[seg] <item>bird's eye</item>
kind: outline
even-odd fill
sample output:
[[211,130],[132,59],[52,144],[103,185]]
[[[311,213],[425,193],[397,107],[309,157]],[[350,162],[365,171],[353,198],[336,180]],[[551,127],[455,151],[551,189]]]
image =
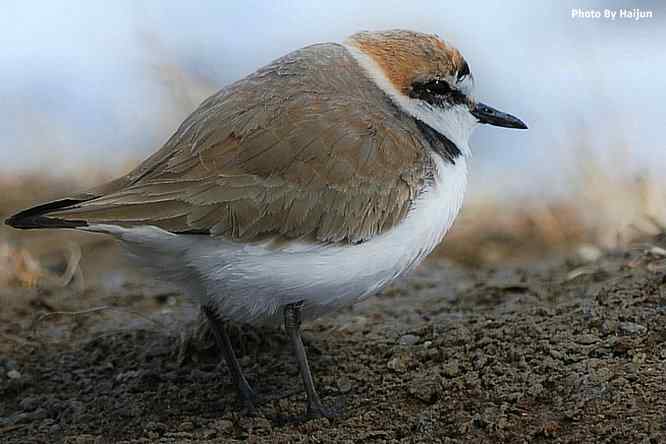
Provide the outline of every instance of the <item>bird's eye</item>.
[[434,79],[424,84],[424,88],[429,92],[439,95],[445,95],[451,93],[452,89],[446,81],[438,79]]
[[431,104],[431,105],[444,106],[461,102],[465,99],[465,95],[450,86],[450,85],[447,81],[440,78],[435,78],[425,81],[414,82],[409,93],[409,97],[422,100]]

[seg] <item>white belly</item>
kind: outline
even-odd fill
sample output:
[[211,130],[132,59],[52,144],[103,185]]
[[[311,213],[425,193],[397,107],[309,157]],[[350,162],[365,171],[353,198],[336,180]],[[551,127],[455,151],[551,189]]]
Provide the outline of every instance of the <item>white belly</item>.
[[374,293],[406,272],[412,269],[431,252],[451,226],[461,207],[467,180],[467,169],[465,157],[458,157],[454,166],[435,156],[437,169],[435,182],[421,195],[403,222],[390,230],[362,244],[342,246],[323,246],[300,243],[277,249],[259,245],[248,245],[200,235],[176,235],[152,226],[128,228],[106,225],[91,225],[87,230],[111,233],[120,238],[133,255],[160,277],[182,287],[195,302],[202,304],[212,303],[224,318],[241,322],[267,323],[281,320],[281,306],[303,300],[305,318],[315,318],[340,306],[353,304]]

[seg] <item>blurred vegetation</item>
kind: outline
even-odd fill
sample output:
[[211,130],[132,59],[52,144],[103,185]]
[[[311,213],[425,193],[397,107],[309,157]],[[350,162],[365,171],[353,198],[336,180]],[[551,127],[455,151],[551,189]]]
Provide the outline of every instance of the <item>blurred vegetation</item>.
[[[500,262],[530,260],[537,257],[575,253],[593,261],[596,251],[621,247],[637,237],[658,233],[666,222],[665,195],[659,178],[643,175],[636,177],[617,177],[617,169],[608,169],[594,156],[595,150],[582,138],[574,140],[577,162],[568,181],[573,192],[557,197],[549,197],[547,201],[534,197],[527,199],[501,199],[496,196],[477,194],[467,199],[463,211],[443,244],[434,254],[468,265],[496,264]],[[0,287],[37,285],[41,279],[50,282],[61,279],[71,265],[72,252],[92,242],[97,249],[111,242],[94,235],[52,230],[28,232],[8,229],[4,224],[0,230]],[[0,219],[21,208],[83,190],[124,173],[141,159],[129,159],[124,166],[111,172],[82,166],[79,171],[55,174],[53,170],[14,173],[6,167],[0,169]],[[212,81],[185,69],[180,64],[171,62],[172,58],[160,45],[159,41],[146,34],[144,43],[150,55],[147,59],[151,70],[167,92],[159,117],[164,134],[170,134],[187,114],[218,88]],[[619,165],[626,160],[628,148],[620,143],[608,150]],[[65,259],[59,274],[47,269],[44,258],[55,255]],[[49,147],[49,133],[44,131],[40,145]],[[63,149],[61,139],[52,151]]]

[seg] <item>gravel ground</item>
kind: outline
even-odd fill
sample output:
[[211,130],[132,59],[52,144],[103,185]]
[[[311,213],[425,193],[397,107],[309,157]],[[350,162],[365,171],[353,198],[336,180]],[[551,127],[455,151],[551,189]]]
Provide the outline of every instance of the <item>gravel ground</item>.
[[0,289],[0,439],[3,443],[54,442],[88,443],[283,442],[530,442],[666,442],[666,261],[659,248],[646,247],[606,254],[594,262],[560,258],[495,268],[462,268],[438,259],[423,265],[412,276],[362,304],[306,325],[305,338],[315,378],[325,403],[341,412],[339,418],[303,421],[304,395],[286,338],[278,331],[259,331],[243,326],[236,327],[236,346],[249,380],[259,393],[259,417],[240,417],[233,385],[193,307],[165,288],[103,262],[112,252],[85,252],[87,284],[75,281],[66,287]]

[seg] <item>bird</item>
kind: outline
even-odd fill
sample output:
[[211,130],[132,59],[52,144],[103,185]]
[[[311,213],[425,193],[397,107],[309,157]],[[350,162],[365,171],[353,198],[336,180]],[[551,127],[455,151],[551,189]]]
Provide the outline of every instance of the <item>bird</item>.
[[29,208],[9,217],[5,223],[19,229],[65,228],[111,235],[116,237],[140,266],[179,289],[195,304],[199,304],[236,386],[245,413],[256,413],[256,394],[248,382],[235,355],[227,329],[228,322],[282,326],[293,348],[307,397],[305,413],[308,418],[334,415],[318,396],[301,335],[301,323],[366,299],[414,268],[441,242],[461,208],[468,178],[469,136],[479,124],[527,130],[522,120],[477,101],[472,94],[474,80],[468,64],[459,51],[436,35],[406,30],[358,31],[340,43],[318,43],[293,51],[224,88],[202,102],[160,149],[124,176],[90,190]]

